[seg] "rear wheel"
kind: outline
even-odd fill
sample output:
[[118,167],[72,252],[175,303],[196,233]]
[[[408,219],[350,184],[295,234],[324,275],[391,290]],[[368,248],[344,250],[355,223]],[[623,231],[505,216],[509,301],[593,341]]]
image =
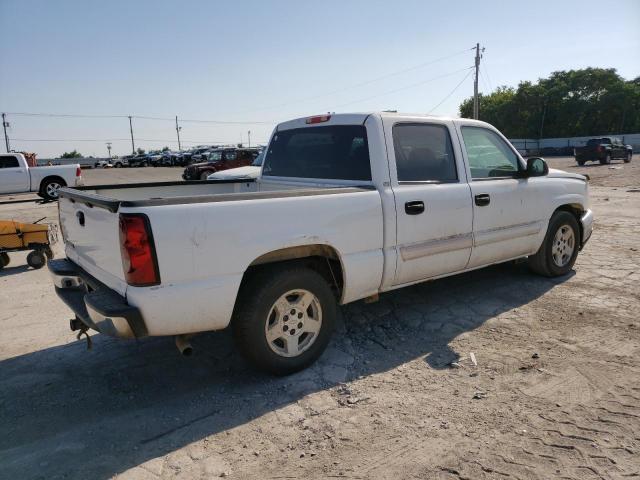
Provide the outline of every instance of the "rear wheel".
[[628,152],[627,155],[624,160],[625,163],[630,163],[632,159],[632,152]]
[[604,158],[600,160],[600,164],[605,165],[607,165],[611,163],[611,154],[609,153],[608,152]]
[[207,180],[207,177],[213,173],[215,172],[209,171],[204,171],[206,172],[202,172],[200,176],[200,180]]
[[2,253],[0,253],[0,269],[4,268],[6,266],[10,263],[10,258],[8,254],[9,253],[4,252]]
[[66,185],[63,180],[57,179],[49,179],[44,181],[41,187],[41,193],[44,198],[50,200],[58,200],[58,190]]
[[46,263],[46,259],[43,252],[39,250],[34,250],[28,254],[27,258],[27,262],[29,266],[35,269],[39,269],[43,267]]
[[585,161],[583,160],[576,160],[578,165],[580,166],[584,166],[585,165]]
[[580,231],[578,223],[576,219],[571,213],[564,211],[556,211],[552,217],[543,243],[538,251],[535,255],[529,257],[528,262],[530,267],[534,272],[544,276],[551,277],[559,276],[567,274],[573,267],[578,253],[580,242]]
[[236,306],[232,322],[233,333],[238,347],[245,357],[255,368],[277,375],[286,375],[304,369],[315,361],[326,348],[332,333],[336,315],[336,300],[330,286],[321,275],[311,269],[295,266],[283,266],[266,269],[254,275],[243,284]]

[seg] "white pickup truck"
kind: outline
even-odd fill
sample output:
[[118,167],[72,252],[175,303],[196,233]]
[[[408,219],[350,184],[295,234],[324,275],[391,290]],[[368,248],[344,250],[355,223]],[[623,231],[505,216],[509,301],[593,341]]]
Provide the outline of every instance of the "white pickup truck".
[[79,164],[54,166],[29,167],[24,155],[19,153],[0,154],[0,194],[30,192],[36,192],[43,198],[50,200],[58,199],[58,190],[62,187],[69,186],[73,187],[82,185],[81,169]]
[[261,174],[256,180],[228,180],[104,186],[60,189],[59,211],[67,258],[48,263],[57,293],[76,313],[71,329],[93,329],[110,336],[133,337],[173,335],[181,352],[191,352],[187,337],[198,332],[232,327],[239,349],[256,368],[283,375],[306,367],[321,355],[331,336],[337,306],[420,282],[526,257],[533,271],[546,276],[562,276],[572,270],[577,254],[591,235],[593,220],[586,176],[549,169],[542,158],[523,159],[499,131],[480,121],[387,113],[325,115],[293,120],[277,125],[268,146]]

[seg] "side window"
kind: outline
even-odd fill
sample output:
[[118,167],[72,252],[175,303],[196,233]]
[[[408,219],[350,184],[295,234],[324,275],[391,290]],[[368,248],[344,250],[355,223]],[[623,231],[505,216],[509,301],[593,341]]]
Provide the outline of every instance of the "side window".
[[225,152],[225,160],[228,161],[232,161],[236,159],[236,152],[234,151],[229,151]]
[[479,179],[497,177],[514,177],[521,168],[518,157],[503,139],[493,131],[480,127],[462,127],[462,133],[469,163],[472,179]]
[[4,156],[0,157],[0,168],[15,168],[19,167],[19,164],[18,159],[14,156]]
[[209,154],[209,161],[219,161],[222,157],[222,156],[221,152],[213,152]]
[[458,181],[454,155],[448,128],[442,125],[426,124],[419,123],[415,124],[401,123],[393,126],[393,135],[398,181],[425,181],[437,183],[449,183]]

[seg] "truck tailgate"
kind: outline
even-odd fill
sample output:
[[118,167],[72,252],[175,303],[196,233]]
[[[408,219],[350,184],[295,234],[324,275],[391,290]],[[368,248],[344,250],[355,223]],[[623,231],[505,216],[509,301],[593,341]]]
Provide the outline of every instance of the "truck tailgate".
[[119,231],[119,214],[106,209],[94,207],[64,197],[59,200],[60,223],[65,245],[67,257],[80,266],[97,279],[122,295],[126,293],[127,284],[124,279],[120,248]]

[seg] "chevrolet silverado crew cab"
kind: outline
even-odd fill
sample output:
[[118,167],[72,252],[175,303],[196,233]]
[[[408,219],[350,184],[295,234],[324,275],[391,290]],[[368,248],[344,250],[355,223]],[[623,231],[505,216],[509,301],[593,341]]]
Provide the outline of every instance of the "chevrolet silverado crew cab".
[[255,367],[281,375],[305,368],[321,355],[331,336],[338,305],[376,296],[382,292],[515,259],[527,258],[533,272],[547,276],[561,276],[571,271],[579,251],[591,235],[593,220],[586,176],[549,169],[542,158],[523,159],[505,137],[490,125],[479,121],[390,113],[324,115],[287,121],[274,129],[258,179],[243,179],[62,188],[59,212],[67,258],[48,263],[57,293],[78,316],[71,323],[73,329],[91,329],[116,337],[175,336],[179,350],[189,353],[188,336],[200,332],[231,327],[239,349]]
[[81,169],[79,164],[54,166],[30,167],[22,153],[0,154],[0,194],[30,192],[35,192],[43,198],[50,200],[58,199],[58,190],[62,187],[68,186],[72,187],[82,185]]

